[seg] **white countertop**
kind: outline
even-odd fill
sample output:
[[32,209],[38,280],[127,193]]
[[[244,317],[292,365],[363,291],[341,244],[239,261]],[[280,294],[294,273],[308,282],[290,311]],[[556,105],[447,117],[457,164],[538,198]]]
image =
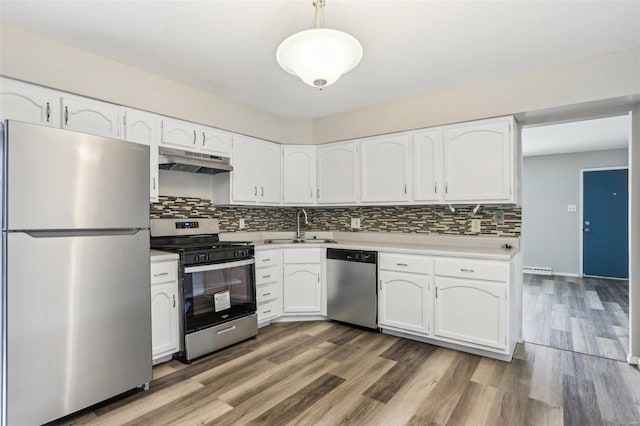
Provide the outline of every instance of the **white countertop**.
[[179,255],[176,253],[170,252],[166,252],[152,249],[151,251],[150,249],[150,255],[151,261],[175,260],[179,259]]
[[[253,233],[243,233],[244,240],[253,240],[256,250],[263,250],[283,248],[325,248],[354,249],[411,254],[470,258],[508,261],[519,252],[519,238],[499,237],[464,236],[420,235],[412,235],[358,232],[308,232],[306,239],[312,239],[314,235],[319,239],[334,239],[338,243],[314,243],[268,244],[264,243],[264,239],[292,238],[291,233],[257,232]],[[240,235],[225,234],[225,240],[242,239]],[[513,249],[505,249],[501,247],[506,243],[512,245]]]

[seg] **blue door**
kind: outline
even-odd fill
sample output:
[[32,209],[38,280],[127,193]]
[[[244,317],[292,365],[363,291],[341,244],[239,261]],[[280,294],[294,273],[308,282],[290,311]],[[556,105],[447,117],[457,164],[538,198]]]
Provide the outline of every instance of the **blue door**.
[[618,278],[628,278],[628,169],[610,170],[584,172],[583,183],[583,261],[583,271],[584,275]]

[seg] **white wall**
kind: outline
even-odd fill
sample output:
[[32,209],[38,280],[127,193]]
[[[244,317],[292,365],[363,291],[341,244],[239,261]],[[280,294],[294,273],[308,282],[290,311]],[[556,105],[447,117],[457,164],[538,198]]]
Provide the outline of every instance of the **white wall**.
[[591,58],[577,62],[531,72],[497,80],[486,81],[457,87],[320,118],[314,120],[314,143],[320,143],[342,140],[497,116],[507,115],[612,98],[625,97],[640,94],[640,49],[632,49]]
[[34,34],[12,26],[2,25],[0,29],[0,74],[53,88],[128,106],[278,142],[306,144],[312,143],[312,120],[285,118],[213,93],[203,91],[114,61]]
[[[554,273],[579,275],[580,271],[580,169],[599,167],[620,166],[628,166],[628,149],[526,157],[523,162],[523,214],[522,231],[524,259],[524,266],[549,267],[553,269]],[[576,213],[567,212],[567,207],[570,203],[579,206]]]

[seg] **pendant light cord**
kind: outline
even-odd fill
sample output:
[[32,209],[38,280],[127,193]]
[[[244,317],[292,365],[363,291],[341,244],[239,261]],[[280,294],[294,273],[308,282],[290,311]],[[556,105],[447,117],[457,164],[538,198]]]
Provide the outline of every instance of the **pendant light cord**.
[[315,9],[314,18],[313,22],[312,29],[325,29],[327,28],[323,12],[325,4],[325,0],[313,0],[313,5]]

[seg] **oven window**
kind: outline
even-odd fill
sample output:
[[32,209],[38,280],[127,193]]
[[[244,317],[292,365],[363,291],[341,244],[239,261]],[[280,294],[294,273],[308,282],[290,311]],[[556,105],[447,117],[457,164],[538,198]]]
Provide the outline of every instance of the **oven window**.
[[[184,301],[185,325],[186,333],[214,325],[255,312],[256,308],[254,273],[254,264],[238,266],[232,266],[221,269],[197,272],[185,273],[184,287]],[[219,267],[220,263],[212,267]]]

